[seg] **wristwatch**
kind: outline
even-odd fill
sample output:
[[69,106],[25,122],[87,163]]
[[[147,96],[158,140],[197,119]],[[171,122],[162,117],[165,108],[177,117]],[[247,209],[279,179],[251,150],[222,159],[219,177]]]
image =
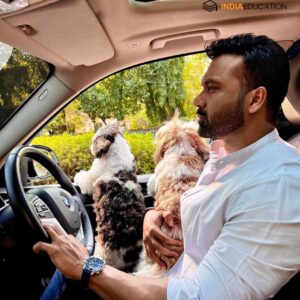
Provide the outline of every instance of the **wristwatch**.
[[82,285],[87,288],[91,276],[95,274],[99,274],[103,269],[105,265],[105,261],[101,258],[94,256],[90,256],[84,260],[82,273],[81,280]]

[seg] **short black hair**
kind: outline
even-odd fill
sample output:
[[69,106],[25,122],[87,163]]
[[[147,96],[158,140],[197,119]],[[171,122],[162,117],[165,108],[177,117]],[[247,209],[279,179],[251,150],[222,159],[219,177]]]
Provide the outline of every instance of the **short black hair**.
[[212,59],[224,54],[235,54],[243,57],[244,65],[244,76],[246,88],[249,91],[263,85],[267,91],[267,102],[269,107],[273,113],[273,122],[287,93],[290,76],[290,69],[287,55],[282,47],[277,42],[266,36],[262,35],[256,36],[247,32],[247,34],[237,35],[224,39],[217,40],[208,45],[205,50],[208,56]]

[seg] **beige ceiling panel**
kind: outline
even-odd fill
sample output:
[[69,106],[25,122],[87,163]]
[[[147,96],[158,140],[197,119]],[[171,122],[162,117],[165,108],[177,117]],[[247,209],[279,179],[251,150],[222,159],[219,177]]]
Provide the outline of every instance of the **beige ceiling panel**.
[[47,6],[47,8],[41,8],[37,10],[33,10],[7,18],[6,21],[13,26],[23,28],[25,25],[32,30],[24,31],[24,34],[29,34],[32,39],[59,56],[74,66],[81,65],[90,66],[112,58],[114,55],[114,49],[103,28],[99,21],[85,0],[64,0]]

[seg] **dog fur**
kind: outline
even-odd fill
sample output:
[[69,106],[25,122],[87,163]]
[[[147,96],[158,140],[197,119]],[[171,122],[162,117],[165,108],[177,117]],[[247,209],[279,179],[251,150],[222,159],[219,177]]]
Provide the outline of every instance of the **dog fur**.
[[[161,228],[163,232],[175,239],[183,240],[180,217],[180,198],[182,194],[190,188],[194,187],[202,171],[204,164],[208,158],[209,147],[200,137],[198,133],[198,124],[195,122],[182,122],[176,114],[173,119],[160,128],[157,132],[155,136],[156,149],[154,157],[156,165],[155,171],[148,183],[148,193],[156,198],[154,205],[156,210],[166,210],[172,212],[174,219],[174,226],[170,228],[167,224],[163,224]],[[165,271],[149,259],[143,250],[140,261],[135,271],[135,276],[158,277],[162,277]],[[176,259],[166,257],[157,253],[167,266],[167,270],[175,264]]]
[[134,161],[134,157],[130,150],[130,147],[122,135],[123,127],[115,121],[104,127],[99,129],[93,138],[91,147],[91,151],[95,158],[89,171],[81,171],[75,176],[74,181],[80,188],[83,194],[88,194],[93,195],[94,205],[94,211],[96,215],[96,245],[94,255],[102,257],[108,264],[126,272],[132,271],[138,261],[142,247],[142,238],[143,216],[145,209],[144,200],[140,186],[137,181],[136,168]]

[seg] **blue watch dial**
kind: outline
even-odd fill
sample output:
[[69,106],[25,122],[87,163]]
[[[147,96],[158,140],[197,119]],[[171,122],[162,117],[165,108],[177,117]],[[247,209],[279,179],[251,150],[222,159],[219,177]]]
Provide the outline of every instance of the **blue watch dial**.
[[100,258],[91,256],[91,257],[88,258],[86,262],[85,267],[89,269],[90,271],[95,272],[101,271],[104,265],[104,261],[101,259]]

